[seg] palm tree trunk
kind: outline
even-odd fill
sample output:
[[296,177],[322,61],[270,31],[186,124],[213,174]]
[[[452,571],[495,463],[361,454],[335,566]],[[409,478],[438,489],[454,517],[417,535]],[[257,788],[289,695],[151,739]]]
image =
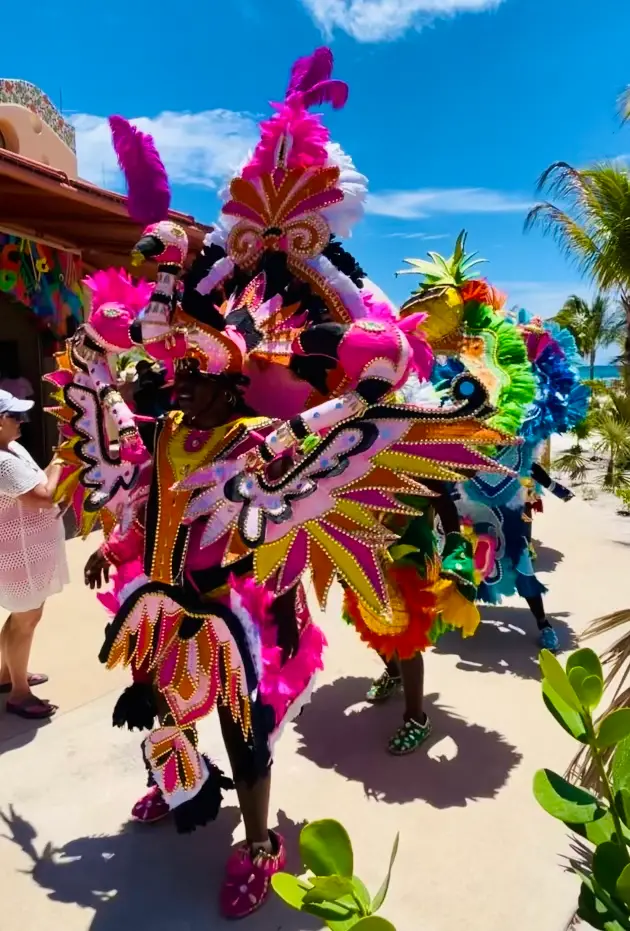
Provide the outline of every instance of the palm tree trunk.
[[589,365],[589,379],[594,382],[595,375],[594,375],[596,355],[596,351],[594,350],[590,352]]

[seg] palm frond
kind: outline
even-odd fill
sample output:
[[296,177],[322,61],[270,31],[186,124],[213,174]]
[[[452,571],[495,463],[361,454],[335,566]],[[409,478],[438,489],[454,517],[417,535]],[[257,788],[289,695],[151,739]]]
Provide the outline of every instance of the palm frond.
[[619,114],[623,123],[627,122],[630,118],[630,85],[617,97],[617,106]]

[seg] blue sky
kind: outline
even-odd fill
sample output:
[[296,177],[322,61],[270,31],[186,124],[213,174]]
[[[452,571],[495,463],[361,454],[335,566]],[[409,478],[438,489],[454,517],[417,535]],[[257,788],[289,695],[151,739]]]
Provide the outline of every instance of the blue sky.
[[552,314],[571,291],[589,292],[553,244],[538,233],[522,234],[523,220],[541,170],[560,158],[579,166],[588,161],[630,153],[630,128],[620,128],[615,106],[616,96],[630,81],[627,46],[630,29],[630,4],[625,0],[610,0],[594,5],[593,0],[225,0],[190,0],[176,7],[157,0],[149,7],[116,0],[88,8],[78,0],[60,0],[58,6],[36,0],[28,7],[38,26],[29,32],[27,44],[16,42],[3,45],[2,76],[23,78],[40,86],[76,122],[82,176],[111,187],[118,183],[104,116],[118,111],[153,132],[174,181],[173,206],[209,223],[216,217],[222,176],[236,168],[256,136],[256,119],[268,113],[268,100],[282,98],[291,61],[327,41],[336,57],[335,76],[350,83],[350,99],[344,111],[325,113],[333,135],[370,180],[371,200],[368,215],[348,244],[374,280],[397,301],[405,298],[413,279],[393,277],[404,256],[421,256],[428,248],[448,252],[460,228],[469,229],[469,245],[489,259],[488,277],[509,291],[510,299],[535,313]]

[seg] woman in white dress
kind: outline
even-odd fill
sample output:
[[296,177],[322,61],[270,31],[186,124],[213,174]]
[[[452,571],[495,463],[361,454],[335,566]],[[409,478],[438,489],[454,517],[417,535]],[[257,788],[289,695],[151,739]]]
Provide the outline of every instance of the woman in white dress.
[[68,581],[64,527],[53,498],[61,473],[61,464],[54,459],[45,471],[39,468],[29,454],[17,441],[20,435],[20,423],[34,405],[33,401],[19,399],[5,390],[0,390],[0,606],[11,612],[0,633],[0,691],[7,694],[6,711],[24,718],[37,719],[50,717],[57,710],[55,705],[34,695],[31,688],[48,680],[46,676],[29,674],[28,663],[35,629],[41,618],[46,598],[60,591]]

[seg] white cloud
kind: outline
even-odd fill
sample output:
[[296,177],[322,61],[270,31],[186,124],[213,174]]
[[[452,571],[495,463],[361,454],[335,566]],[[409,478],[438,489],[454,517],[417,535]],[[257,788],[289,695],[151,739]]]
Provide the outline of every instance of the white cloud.
[[386,234],[385,238],[396,238],[408,240],[416,239],[428,242],[431,241],[435,241],[447,239],[452,239],[451,235],[446,233],[442,234],[429,234],[418,232],[412,232],[408,233],[402,232],[395,232],[393,233]]
[[[153,118],[142,117],[131,120],[139,129],[152,135],[167,169],[171,183],[214,188],[238,169],[258,138],[258,128],[256,120],[248,114],[218,109],[195,113],[166,111]],[[105,118],[86,114],[76,114],[70,119],[77,133],[77,151],[80,176],[102,186],[122,189],[123,185],[112,144],[108,123]]]
[[415,190],[394,190],[368,195],[367,212],[374,215],[403,219],[421,219],[438,213],[451,214],[505,213],[526,211],[532,204],[518,195],[500,192],[482,188],[427,188]]
[[344,31],[360,42],[377,42],[397,39],[411,28],[418,28],[438,18],[443,18],[464,12],[479,12],[496,8],[503,0],[302,0],[304,5],[327,35],[331,35],[337,28]]

